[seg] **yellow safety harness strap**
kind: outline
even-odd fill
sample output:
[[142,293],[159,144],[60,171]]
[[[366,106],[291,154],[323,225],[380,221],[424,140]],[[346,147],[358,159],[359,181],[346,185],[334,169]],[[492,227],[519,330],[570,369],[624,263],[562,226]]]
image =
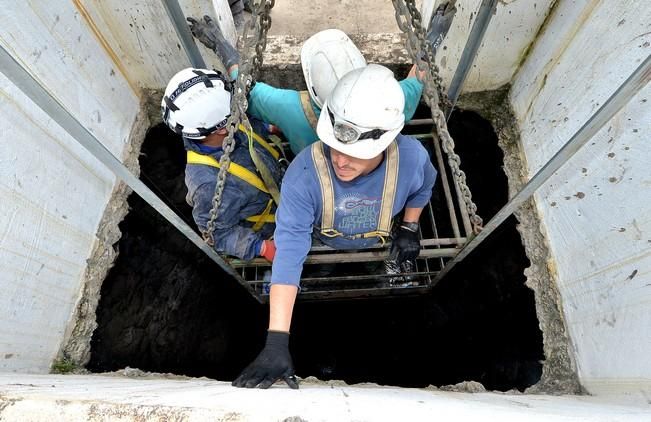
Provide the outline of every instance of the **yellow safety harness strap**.
[[[263,181],[255,174],[237,163],[231,162],[228,169],[229,173],[248,183],[263,192],[269,194]],[[275,217],[271,212],[274,200],[270,199],[264,211],[260,214],[247,217],[246,221],[255,223],[252,228],[256,232],[260,230],[265,223],[275,223]],[[219,161],[210,156],[200,154],[193,151],[187,151],[187,164],[198,164],[212,166],[210,167],[220,168]]]
[[[256,133],[251,130],[250,132],[252,135],[253,139],[266,149],[277,161],[280,157],[280,153],[275,149],[263,138]],[[239,130],[243,132],[248,134],[246,127],[242,124],[239,125]],[[281,149],[278,143],[274,142],[275,146]]]
[[314,130],[316,130],[318,119],[315,113],[311,103],[311,99],[308,91],[299,91],[301,105],[303,109],[306,118]]
[[[257,175],[239,164],[231,162],[228,169],[228,172],[233,175],[255,187],[265,193],[269,193],[269,192],[264,183]],[[193,151],[187,151],[187,164],[199,164],[211,166],[216,168],[220,168],[219,161],[210,156],[200,154]]]
[[334,190],[332,182],[332,177],[324,151],[323,143],[319,141],[312,145],[312,157],[317,173],[322,195],[322,219],[320,233],[327,237],[344,237],[350,239],[378,237],[383,245],[390,234],[393,208],[397,186],[399,155],[396,141],[392,142],[386,150],[386,166],[379,218],[376,230],[352,235],[345,235],[334,228]]
[[255,150],[253,142],[256,136],[257,136],[249,125],[250,131],[243,131],[247,135],[249,142],[249,152],[253,162],[261,176],[263,180],[268,192],[276,203],[276,204],[280,204],[280,192],[278,186],[275,181],[270,170],[263,161],[257,151]]
[[246,218],[246,222],[247,221],[255,223],[252,228],[256,232],[260,230],[264,224],[269,223],[275,223],[275,215],[271,214],[271,210],[273,205],[273,201],[274,200],[270,199],[265,209],[262,213],[258,215],[254,215]]
[[399,153],[397,144],[394,140],[388,147],[386,151],[386,162],[384,184],[382,196],[381,208],[378,221],[377,232],[386,234],[383,236],[389,236],[391,231],[391,227],[394,202],[397,188]]
[[313,160],[317,173],[321,189],[322,201],[321,233],[325,236],[330,237],[336,237],[342,234],[334,229],[334,191],[330,172],[327,160],[325,156],[323,144],[320,140],[312,145],[311,151]]

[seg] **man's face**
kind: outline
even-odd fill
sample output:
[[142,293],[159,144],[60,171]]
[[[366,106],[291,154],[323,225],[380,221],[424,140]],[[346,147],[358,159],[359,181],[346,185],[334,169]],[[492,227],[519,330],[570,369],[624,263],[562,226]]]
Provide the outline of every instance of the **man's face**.
[[345,182],[351,181],[358,177],[358,176],[368,174],[378,166],[382,159],[382,154],[370,159],[363,159],[352,157],[330,148],[330,155],[333,168],[338,179]]

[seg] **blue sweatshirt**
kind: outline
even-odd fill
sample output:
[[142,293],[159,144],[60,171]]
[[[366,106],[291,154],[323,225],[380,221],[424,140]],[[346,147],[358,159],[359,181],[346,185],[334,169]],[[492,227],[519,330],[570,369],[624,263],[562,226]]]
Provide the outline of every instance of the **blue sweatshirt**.
[[[263,121],[268,122],[278,127],[288,141],[293,152],[297,154],[309,145],[318,140],[318,136],[306,118],[301,104],[299,92],[295,90],[277,88],[261,82],[257,82],[249,94],[249,106],[247,112],[253,116]],[[405,121],[411,120],[420,101],[423,85],[416,77],[409,77],[399,82],[405,97],[405,105],[404,109]],[[319,117],[321,110],[311,101],[312,106],[317,118]],[[237,78],[237,70],[231,73],[232,78]]]
[[[284,177],[279,208],[276,214],[276,228],[274,236],[277,251],[273,262],[271,282],[277,284],[299,285],[303,264],[311,246],[313,228],[317,233],[321,226],[322,201],[320,188],[310,149],[305,149],[293,160]],[[334,173],[330,159],[330,149],[325,145],[325,151],[333,183],[335,199],[335,229],[347,235],[357,234],[375,230],[380,209],[386,163],[383,161],[380,166],[367,175],[360,176],[349,182],[341,182]],[[429,202],[437,174],[424,147],[414,138],[398,134],[399,162],[397,188],[393,209],[393,217],[405,208],[422,208]],[[319,239],[325,244],[336,249],[361,249],[377,244],[377,239],[361,239],[329,238],[318,234]]]
[[[248,217],[263,213],[271,196],[229,173],[226,180],[213,235],[215,240],[214,249],[218,252],[248,260],[258,255],[262,240],[271,238],[274,228],[274,224],[266,224],[257,233],[252,230],[253,223],[244,220]],[[193,207],[193,219],[202,232],[206,229],[212,204],[219,169],[214,167],[201,164],[187,164],[185,178],[188,193],[185,200]],[[247,138],[241,131],[235,134],[236,146],[230,156],[233,162],[245,167],[255,173],[256,169],[249,152]],[[256,150],[272,172],[278,186],[282,177],[282,171],[277,161],[259,144],[254,143]],[[218,162],[224,152],[221,148],[207,149],[190,140],[184,139],[185,148],[215,158]],[[259,134],[264,136],[256,125],[254,129]]]

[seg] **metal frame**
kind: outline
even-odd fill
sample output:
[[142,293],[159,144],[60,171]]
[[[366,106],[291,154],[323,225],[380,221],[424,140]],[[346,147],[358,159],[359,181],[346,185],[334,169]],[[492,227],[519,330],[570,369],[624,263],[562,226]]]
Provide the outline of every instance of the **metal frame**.
[[448,88],[448,98],[452,105],[448,111],[446,119],[449,119],[459,96],[464,83],[476,56],[490,21],[497,7],[498,0],[483,0],[477,12],[477,15],[461,56],[459,63]]
[[540,186],[544,183],[609,121],[625,105],[629,102],[632,97],[651,81],[651,55],[649,55],[636,69],[615,91],[608,99],[577,131],[563,146],[529,181],[521,190],[514,195],[502,209],[486,224],[481,232],[469,242],[463,248],[455,258],[446,264],[444,269],[435,278],[433,285],[437,284],[451,269],[468,255],[478,246],[518,208],[522,203],[530,198]]
[[[345,283],[365,281],[376,281],[387,277],[382,274],[350,275],[330,277],[304,277],[303,282],[315,285],[326,284],[330,285],[341,284],[321,291],[308,288],[298,296],[303,300],[344,298],[349,299],[402,294],[421,294],[427,292],[478,246],[548,179],[609,121],[638,92],[651,80],[651,56],[648,56],[637,68],[567,142],[493,218],[489,221],[478,235],[473,237],[465,206],[458,193],[458,185],[454,183],[457,200],[466,237],[460,237],[460,227],[454,228],[454,223],[458,218],[454,209],[454,201],[450,189],[445,189],[449,182],[440,149],[440,142],[434,134],[414,135],[421,140],[432,139],[439,171],[444,186],[444,194],[448,208],[451,226],[456,237],[439,239],[431,202],[427,207],[433,233],[435,237],[431,239],[422,239],[421,246],[434,246],[438,249],[424,249],[417,261],[416,272],[408,274],[426,280],[415,287],[382,287],[378,285],[367,288],[346,288]],[[387,248],[376,251],[347,252],[342,253],[323,247],[314,247],[306,260],[306,264],[345,262],[365,262],[385,259]],[[263,281],[258,279],[258,265],[255,265],[255,280],[247,280],[258,288],[263,288]],[[431,124],[431,119],[420,119],[408,123],[409,126]],[[231,261],[231,265],[242,268],[242,276],[246,279],[246,266],[236,261]],[[444,257],[454,257],[447,262],[442,261]],[[269,296],[262,294],[263,300],[267,300]],[[443,246],[458,246],[447,249]],[[425,266],[425,271],[420,270],[420,266]]]
[[[304,263],[304,275],[301,282],[303,288],[299,294],[299,300],[320,300],[341,298],[350,299],[392,295],[413,295],[426,293],[430,290],[433,280],[444,269],[445,261],[455,257],[473,235],[469,217],[463,201],[459,194],[459,188],[455,180],[449,176],[447,166],[438,137],[432,133],[433,123],[431,119],[419,119],[406,123],[411,127],[425,126],[428,133],[411,135],[420,140],[430,151],[437,164],[441,186],[440,193],[442,202],[438,204],[429,203],[421,216],[421,245],[422,249],[413,272],[402,275],[412,278],[417,285],[405,287],[388,286],[386,282],[390,275],[385,274],[381,262],[388,257],[390,244],[374,246],[363,250],[349,251],[339,251],[323,245],[313,246]],[[269,300],[265,292],[265,272],[270,269],[270,263],[261,257],[248,261],[234,259],[228,260],[229,265],[239,270],[242,278],[251,284],[262,296],[263,300]],[[333,275],[321,276],[309,275],[315,271],[319,274],[319,268],[313,266],[343,264]],[[372,272],[368,267],[376,267]],[[370,265],[354,265],[364,263]],[[437,204],[439,209],[435,212]]]

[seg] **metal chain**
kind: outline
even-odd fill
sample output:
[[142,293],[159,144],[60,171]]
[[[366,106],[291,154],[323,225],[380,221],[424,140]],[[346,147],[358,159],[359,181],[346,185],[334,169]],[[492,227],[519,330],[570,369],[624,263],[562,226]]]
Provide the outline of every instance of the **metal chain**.
[[205,241],[210,245],[214,246],[214,239],[213,235],[228,171],[231,162],[230,155],[235,147],[234,136],[240,124],[244,125],[248,131],[252,129],[246,113],[248,106],[247,95],[259,73],[263,62],[263,53],[266,47],[266,41],[267,33],[271,25],[270,11],[275,4],[275,0],[263,0],[253,4],[253,10],[251,20],[246,24],[242,37],[242,52],[238,70],[238,76],[234,86],[233,96],[231,102],[231,113],[227,121],[228,134],[223,143],[223,153],[220,159],[220,167],[206,230],[202,233]]
[[[407,2],[406,6],[408,11],[408,16],[411,20],[411,27],[415,33],[415,39],[412,39],[414,50],[418,55],[421,63],[425,61],[422,55],[418,53],[420,46],[420,51],[424,52],[427,59],[426,62],[430,64],[425,69],[417,64],[419,70],[429,74],[435,85],[438,96],[437,104],[446,106],[451,104],[444,92],[442,78],[438,67],[435,61],[435,55],[432,46],[429,42],[425,42],[426,30],[422,24],[422,18],[418,9],[413,2]],[[405,20],[403,23],[399,18],[398,12],[396,8],[396,18],[400,29],[408,35],[408,42],[411,37],[409,33],[409,23]],[[423,39],[423,42],[418,41]]]
[[[442,79],[435,61],[432,46],[425,40],[425,31],[422,26],[420,13],[415,4],[415,0],[392,0],[395,10],[396,20],[399,27],[407,36],[407,49],[418,70],[425,74],[423,96],[426,102],[430,107],[437,134],[442,142],[442,146],[448,158],[448,162],[454,178],[458,185],[475,234],[479,233],[482,229],[483,221],[477,213],[477,207],[472,200],[472,195],[466,183],[466,175],[460,168],[460,158],[454,151],[454,142],[448,130],[445,115],[439,105],[445,97],[442,87]],[[425,53],[427,60],[423,60],[421,52]]]

